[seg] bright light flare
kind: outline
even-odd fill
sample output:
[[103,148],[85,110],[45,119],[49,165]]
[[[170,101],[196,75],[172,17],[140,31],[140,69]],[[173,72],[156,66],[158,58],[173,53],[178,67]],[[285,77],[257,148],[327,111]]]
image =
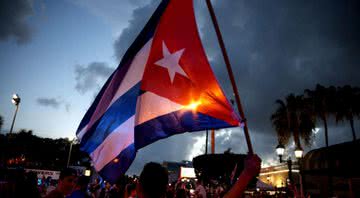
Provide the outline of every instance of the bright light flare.
[[299,159],[300,158],[302,158],[303,154],[303,150],[301,149],[296,149],[295,152],[295,157]]
[[20,102],[20,98],[18,94],[13,94],[12,99],[12,103],[17,106]]
[[183,178],[196,178],[195,172],[194,168],[184,167],[180,167],[180,177]]
[[85,170],[85,174],[83,175],[87,176],[91,176],[91,171],[89,170]]
[[184,106],[185,110],[186,109],[196,110],[199,105],[202,104],[201,101],[194,101],[196,102],[192,102],[188,105]]

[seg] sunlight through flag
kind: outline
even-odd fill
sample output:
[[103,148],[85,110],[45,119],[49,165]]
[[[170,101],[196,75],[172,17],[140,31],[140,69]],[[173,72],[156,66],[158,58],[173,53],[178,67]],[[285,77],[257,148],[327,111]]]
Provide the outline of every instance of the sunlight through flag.
[[211,129],[239,126],[239,118],[232,108],[217,81],[212,71],[208,61],[199,36],[194,15],[192,0],[173,0],[171,1],[162,1],[144,28],[124,55],[118,67],[106,82],[82,120],[77,131],[77,136],[81,141],[81,149],[89,154],[95,168],[104,179],[111,182],[116,182],[118,178],[126,172],[136,155],[137,150],[160,139],[166,138],[174,134]]

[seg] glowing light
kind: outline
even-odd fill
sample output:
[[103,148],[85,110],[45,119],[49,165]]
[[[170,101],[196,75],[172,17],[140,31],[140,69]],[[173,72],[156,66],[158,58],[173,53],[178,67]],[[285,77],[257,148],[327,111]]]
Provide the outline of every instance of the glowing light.
[[196,177],[195,173],[194,168],[182,167],[180,167],[180,177],[183,178],[196,178]]
[[[282,173],[289,172],[289,170],[281,170],[277,171],[273,171],[264,173],[260,173],[260,176],[269,175],[278,173]],[[299,173],[299,170],[292,169],[292,173],[293,172]]]
[[17,94],[13,94],[12,99],[12,103],[17,106],[18,105],[19,105],[21,99],[20,98]]
[[200,101],[197,101],[193,102],[188,105],[184,106],[184,108],[189,109],[196,110],[197,108],[201,103]]
[[114,163],[118,163],[119,161],[118,157],[117,159],[116,157],[113,161]]
[[277,155],[282,156],[283,155],[285,150],[284,146],[279,144],[276,148],[276,151]]
[[85,174],[83,175],[87,176],[90,176],[91,175],[91,171],[89,170],[85,170]]
[[302,158],[303,154],[303,150],[299,148],[300,149],[295,150],[295,154],[296,158],[299,158],[297,159]]

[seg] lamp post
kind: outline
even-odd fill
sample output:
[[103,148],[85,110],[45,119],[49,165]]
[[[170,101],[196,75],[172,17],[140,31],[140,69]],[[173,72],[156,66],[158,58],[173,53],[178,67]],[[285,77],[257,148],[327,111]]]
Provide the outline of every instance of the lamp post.
[[205,151],[206,156],[208,153],[208,129],[206,129],[206,138]]
[[282,157],[284,153],[285,149],[285,147],[283,145],[279,144],[276,148],[276,152],[279,157],[280,164],[281,162],[282,164]]
[[[294,152],[295,156],[297,159],[299,164],[300,174],[300,189],[301,197],[303,197],[303,189],[301,171],[301,161],[303,154],[303,150],[300,145],[297,147]],[[283,145],[279,144],[276,148],[276,152],[279,157],[280,164],[281,163],[283,162],[282,159],[283,156],[285,151],[285,147]],[[292,161],[290,157],[289,157],[287,161],[288,171],[288,175],[290,184],[293,184],[292,173]]]
[[301,147],[299,146],[295,149],[294,154],[295,152],[295,157],[300,161],[303,155],[303,151]]
[[[289,178],[286,180],[290,182],[286,182],[286,186],[288,186],[288,183],[292,184],[293,183],[292,176],[292,163],[291,158],[287,158],[289,159],[286,161],[288,168],[288,177]],[[281,144],[279,144],[276,148],[276,152],[279,157],[279,162],[281,163],[283,162],[282,158],[284,154],[285,150],[285,147]]]
[[300,147],[302,146],[298,146],[295,150],[295,157],[297,158],[299,166],[299,177],[300,189],[301,197],[304,197],[303,188],[302,173],[302,165],[303,149]]
[[70,159],[71,157],[73,144],[76,143],[77,140],[75,136],[71,141],[70,146],[68,157],[67,163],[67,167],[69,167]]
[[13,119],[12,124],[10,130],[10,134],[12,134],[13,129],[15,121],[19,106],[21,100],[19,96],[17,95],[19,94],[13,94],[12,101],[12,102],[16,107],[15,113]]
[[288,174],[289,182],[292,186],[293,182],[292,171],[292,161],[290,157],[289,157],[287,161],[288,171],[289,176]]

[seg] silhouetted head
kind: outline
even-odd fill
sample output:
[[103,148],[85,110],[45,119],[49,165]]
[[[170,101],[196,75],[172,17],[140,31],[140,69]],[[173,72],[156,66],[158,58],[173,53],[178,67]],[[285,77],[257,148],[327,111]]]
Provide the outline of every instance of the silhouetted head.
[[77,183],[75,184],[80,188],[78,189],[85,190],[86,190],[88,186],[90,180],[89,177],[83,175],[81,176],[77,179]]
[[138,194],[139,198],[162,198],[166,196],[166,194],[168,183],[168,174],[166,169],[159,164],[158,163],[150,162],[144,166],[144,168],[140,176],[138,188]]

